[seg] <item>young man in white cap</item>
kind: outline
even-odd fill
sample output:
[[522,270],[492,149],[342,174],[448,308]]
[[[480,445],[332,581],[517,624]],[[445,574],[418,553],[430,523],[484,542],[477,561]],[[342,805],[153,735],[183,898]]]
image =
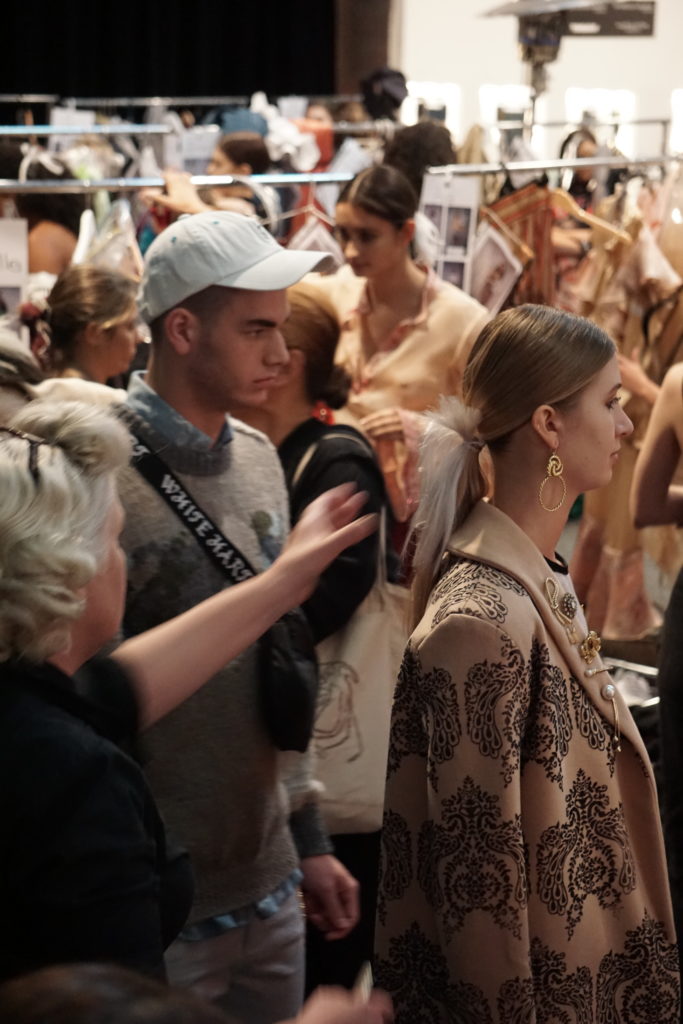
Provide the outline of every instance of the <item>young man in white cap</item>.
[[[189,850],[196,875],[196,892],[189,923],[167,953],[169,979],[221,1004],[231,1020],[263,1024],[297,1014],[303,995],[303,926],[297,888],[301,885],[310,918],[333,938],[347,933],[357,918],[357,884],[333,856],[319,818],[310,780],[301,770],[289,780],[289,795],[282,784],[279,755],[264,725],[259,704],[257,650],[251,648],[147,734],[148,775],[170,832]],[[235,213],[207,212],[180,219],[160,235],[147,252],[139,308],[152,329],[152,352],[148,372],[131,378],[125,419],[141,444],[158,455],[187,493],[197,516],[204,513],[259,572],[277,555],[289,528],[286,492],[277,454],[264,436],[227,416],[233,402],[258,405],[289,356],[279,329],[289,313],[285,288],[322,263],[320,253],[284,251],[257,222]],[[129,557],[129,590],[123,628],[129,636],[180,613],[230,583],[203,547],[194,512],[183,521],[158,489],[131,466],[120,488],[128,519],[122,540]]]

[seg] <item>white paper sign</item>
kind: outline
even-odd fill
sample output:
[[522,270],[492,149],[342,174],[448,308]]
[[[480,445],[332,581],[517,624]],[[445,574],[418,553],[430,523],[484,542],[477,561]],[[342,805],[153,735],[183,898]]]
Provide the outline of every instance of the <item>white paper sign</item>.
[[453,175],[425,174],[420,203],[420,211],[437,227],[441,240],[441,255],[436,267],[437,275],[464,290],[469,291],[471,272],[471,258],[477,222],[480,193],[480,182],[478,178]]
[[208,164],[211,159],[214,150],[221,137],[220,128],[216,125],[209,125],[205,126],[195,126],[184,131],[181,137],[183,167],[187,173],[201,175],[206,174]]
[[[84,110],[68,107],[53,107],[50,112],[50,125],[62,127],[82,127],[85,135],[87,130],[95,124],[96,119],[95,110]],[[48,142],[48,149],[52,151],[57,152],[72,146],[76,136],[70,135],[63,136],[51,136]]]
[[0,218],[0,301],[4,312],[13,313],[22,300],[28,280],[28,225],[26,220],[10,218]]
[[515,257],[502,234],[489,224],[484,224],[477,236],[473,252],[470,294],[475,298],[493,314],[499,312],[522,273],[523,269],[521,262]]

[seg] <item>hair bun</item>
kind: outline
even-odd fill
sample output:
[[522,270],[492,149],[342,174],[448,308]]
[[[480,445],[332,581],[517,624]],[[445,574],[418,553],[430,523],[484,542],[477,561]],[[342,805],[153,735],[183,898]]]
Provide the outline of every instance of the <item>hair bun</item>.
[[332,409],[340,409],[346,404],[351,387],[351,378],[348,372],[340,365],[335,365],[332,369],[327,383],[325,387],[318,397]]
[[59,402],[36,400],[24,407],[12,420],[12,426],[42,438],[51,445],[61,448],[69,460],[82,471],[95,476],[111,471],[113,465],[125,464],[130,450],[130,434],[112,413],[102,408],[75,401]]

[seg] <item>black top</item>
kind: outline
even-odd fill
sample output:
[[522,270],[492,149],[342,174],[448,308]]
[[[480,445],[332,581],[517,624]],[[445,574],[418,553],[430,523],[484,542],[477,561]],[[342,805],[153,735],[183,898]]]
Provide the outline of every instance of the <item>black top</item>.
[[[373,451],[361,433],[351,427],[339,425],[329,426],[312,417],[291,432],[278,448],[289,494],[292,524],[297,521],[306,507],[323,492],[342,483],[352,482],[369,494],[363,513],[379,513],[387,504],[384,481]],[[370,590],[375,581],[380,533],[376,533],[342,553],[322,575],[317,588],[303,606],[309,620],[316,643],[340,629],[348,620]],[[318,443],[295,486],[293,480],[301,461],[312,445]],[[394,579],[396,558],[389,557],[389,577]],[[387,523],[387,535],[391,531]]]
[[0,665],[0,947],[0,980],[49,964],[78,961],[105,960],[163,975],[163,950],[177,934],[189,912],[192,896],[192,877],[187,856],[182,852],[169,856],[163,826],[140,767],[122,747],[134,739],[137,715],[136,702],[126,675],[112,659],[97,658],[72,679],[53,666],[13,662]]

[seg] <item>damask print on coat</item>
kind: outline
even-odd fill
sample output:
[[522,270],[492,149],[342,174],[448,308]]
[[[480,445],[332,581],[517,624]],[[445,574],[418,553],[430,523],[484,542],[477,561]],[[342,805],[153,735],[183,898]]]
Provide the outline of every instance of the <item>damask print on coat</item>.
[[[379,980],[389,991],[402,1024],[678,1024],[677,962],[653,779],[638,769],[647,760],[624,710],[621,749],[614,764],[612,707],[600,703],[604,678],[583,676],[583,665],[549,607],[542,584],[548,574],[545,562],[520,531],[496,509],[482,502],[452,542],[469,553],[445,573],[413,637],[404,670],[404,693],[394,714],[399,746],[387,788],[387,808],[392,817],[384,858],[402,858],[402,864],[379,882],[383,905],[377,929]],[[435,697],[447,704],[453,721],[446,734],[454,755],[438,764],[431,751],[436,719],[444,714]],[[471,566],[480,547],[498,565],[509,565],[511,578],[525,582],[525,597],[513,593],[493,567],[476,577]],[[497,593],[480,600],[476,579]],[[438,782],[426,773],[438,766]]]
[[568,753],[572,730],[566,683],[563,672],[550,664],[548,648],[533,638],[528,661],[505,634],[501,633],[501,660],[478,662],[470,668],[465,681],[465,705],[468,735],[483,756],[500,760],[500,770],[505,786],[511,784],[523,764],[533,761],[543,768],[548,779],[563,788],[562,762]]
[[446,960],[438,945],[429,939],[414,922],[405,932],[390,941],[388,958],[376,961],[375,968],[377,984],[393,994],[396,1010],[395,1024],[493,1024],[492,1014],[484,995],[476,986],[450,979]]
[[406,821],[398,813],[388,810],[384,815],[381,840],[381,864],[382,886],[378,904],[378,917],[384,924],[386,919],[386,900],[400,900],[413,879],[413,862],[411,834]]
[[589,967],[582,966],[570,973],[567,968],[565,954],[550,949],[537,938],[531,940],[529,957],[532,977],[512,979],[501,986],[497,1003],[500,1022],[533,1021],[537,1024],[555,1024],[559,1021],[575,1024],[594,1024],[592,1011],[593,1001],[593,981]]
[[628,932],[622,953],[613,952],[604,957],[600,966],[597,984],[597,1011],[596,1024],[613,1024],[636,1021],[640,1024],[679,1024],[679,988],[678,979],[679,963],[676,945],[668,941],[664,926],[646,914],[640,927]]
[[608,769],[611,777],[614,773],[616,750],[613,740],[614,736],[614,730],[599,713],[588,694],[575,677],[571,675],[570,680],[571,698],[578,732],[587,742],[591,749],[605,751]]
[[635,867],[621,806],[610,807],[606,786],[595,783],[580,769],[566,799],[566,821],[549,827],[541,835],[537,852],[538,893],[548,912],[565,918],[567,934],[570,939],[582,916],[588,897],[595,896],[602,910],[618,908],[625,894],[632,892],[636,885]]
[[487,792],[467,776],[456,793],[441,802],[440,821],[424,822],[418,835],[417,878],[429,905],[438,915],[446,942],[461,929],[468,915],[479,910],[490,916],[498,927],[509,930],[516,938],[521,938],[521,921],[527,902],[527,869],[520,814],[509,820],[503,818],[498,797]]
[[464,686],[468,736],[483,756],[494,759],[501,758],[501,772],[506,786],[511,782],[519,766],[519,738],[522,724],[526,718],[529,700],[528,675],[524,658],[506,634],[500,633],[500,661],[484,660],[473,665],[468,672]]
[[425,759],[429,756],[428,775],[434,789],[438,787],[436,767],[452,758],[461,733],[457,695],[450,674],[444,669],[437,668],[424,672],[418,655],[410,644],[406,649],[395,690],[387,773],[388,778],[397,770],[405,756],[416,755]]
[[501,591],[508,590],[521,596],[526,596],[526,591],[517,581],[499,570],[480,563],[471,562],[465,559],[456,559],[435,587],[431,599],[432,603],[438,606],[432,621],[432,628],[450,614],[463,613],[492,622],[498,625],[504,625],[509,610],[503,600]]
[[560,789],[564,789],[562,763],[568,754],[572,731],[568,694],[564,671],[551,664],[548,646],[541,644],[534,636],[529,663],[530,693],[529,720],[522,737],[521,752],[521,767],[532,761],[542,767],[550,781],[558,784]]

